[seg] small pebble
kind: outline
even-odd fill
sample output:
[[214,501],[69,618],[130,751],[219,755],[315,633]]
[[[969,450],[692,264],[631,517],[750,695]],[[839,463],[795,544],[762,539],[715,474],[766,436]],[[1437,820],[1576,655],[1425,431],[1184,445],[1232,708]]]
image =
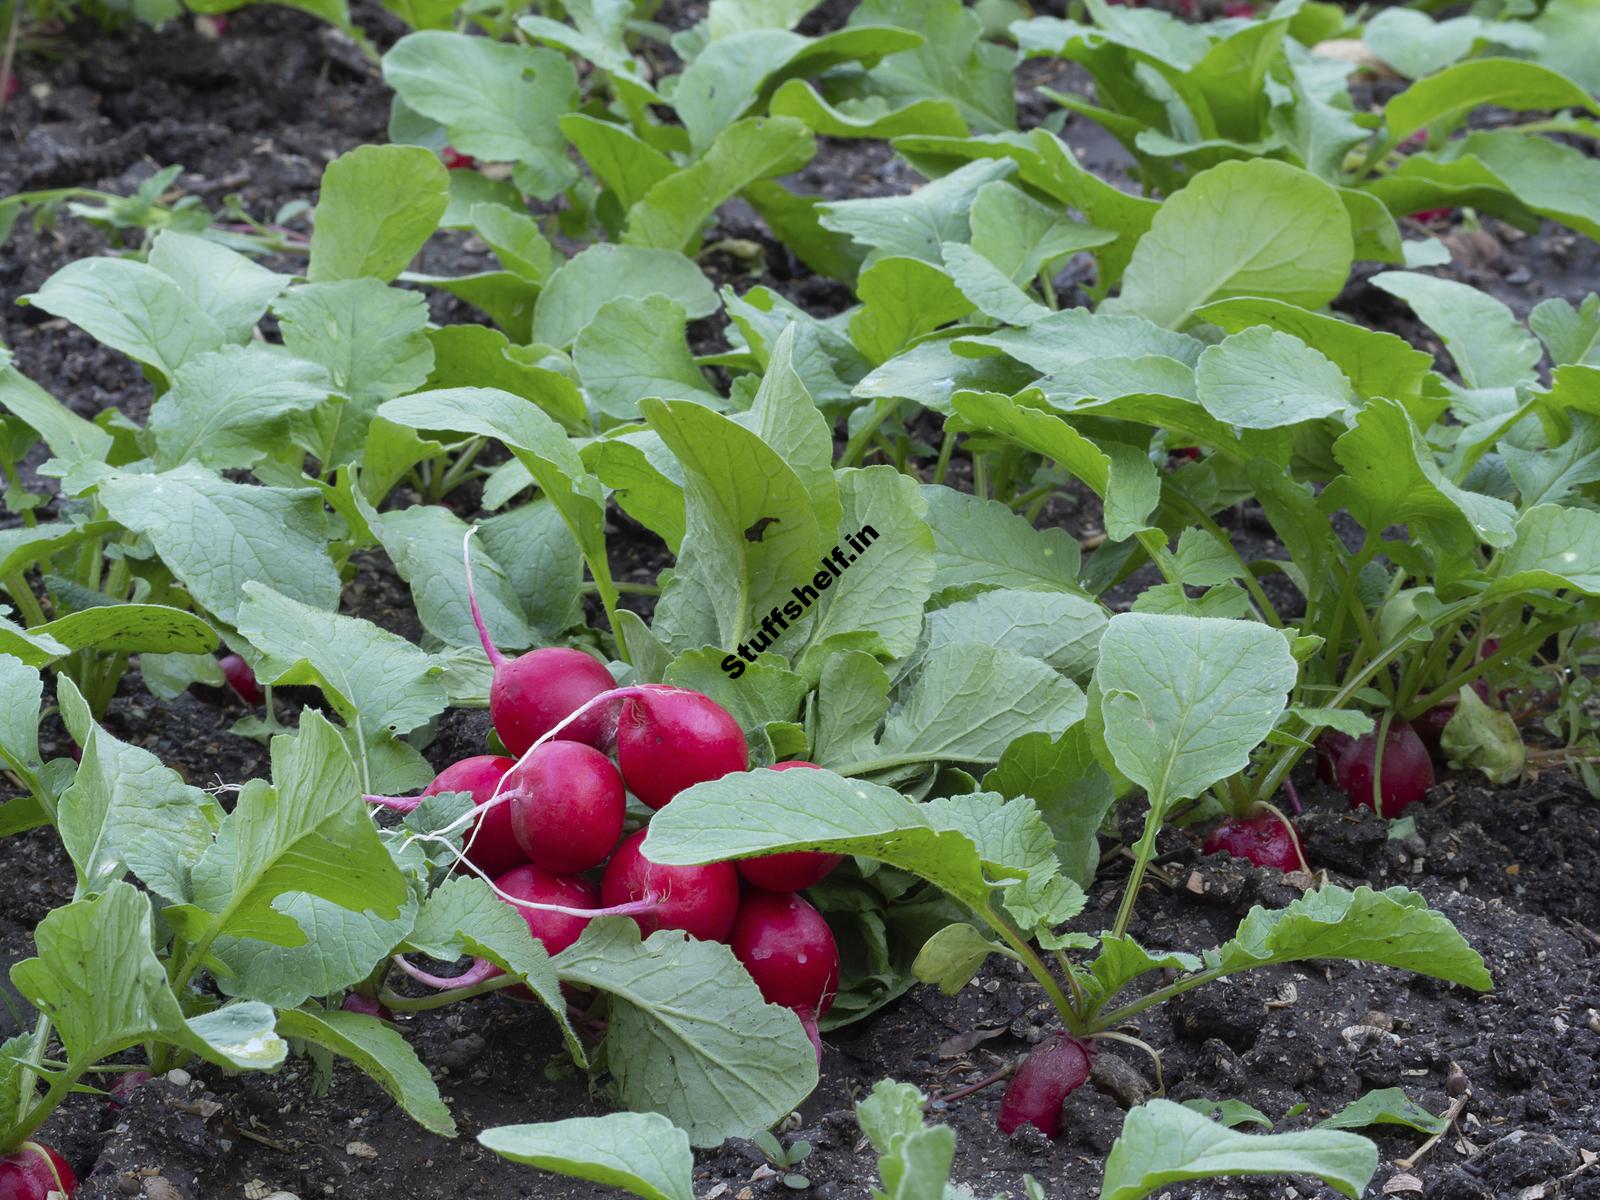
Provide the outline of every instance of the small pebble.
[[191,1083],[192,1077],[187,1071],[180,1068],[175,1068],[167,1073],[166,1077],[167,1081],[178,1087],[186,1087]]

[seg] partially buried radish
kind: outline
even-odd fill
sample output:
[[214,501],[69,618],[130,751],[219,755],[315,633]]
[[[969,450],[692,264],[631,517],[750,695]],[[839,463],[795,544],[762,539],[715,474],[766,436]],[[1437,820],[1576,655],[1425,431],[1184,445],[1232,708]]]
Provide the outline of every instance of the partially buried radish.
[[535,748],[508,772],[502,789],[511,799],[504,807],[517,843],[528,860],[546,870],[568,874],[589,870],[604,860],[620,839],[627,807],[622,778],[609,758],[590,746],[578,742],[550,741]]
[[[735,864],[741,877],[752,886],[775,892],[797,892],[813,886],[829,874],[842,860],[842,855],[811,851],[792,851],[739,860]],[[816,765],[802,760],[791,760],[773,764],[773,771],[799,768],[820,769]]]
[[[1398,817],[1408,806],[1422,799],[1435,782],[1434,770],[1426,746],[1408,723],[1396,721],[1390,727],[1384,743],[1379,782],[1380,815],[1386,818]],[[1377,746],[1376,731],[1358,738],[1345,752],[1338,763],[1338,787],[1345,792],[1352,808],[1374,806],[1374,768]]]
[[724,862],[693,866],[675,866],[653,863],[644,856],[641,847],[647,831],[640,830],[619,847],[604,872],[600,892],[602,904],[608,908],[633,902],[651,901],[649,909],[633,915],[644,937],[662,929],[679,929],[701,940],[720,941],[727,938],[739,906],[739,879],[733,865]]
[[[610,672],[594,658],[578,650],[560,647],[539,648],[510,660],[495,647],[476,600],[469,547],[464,552],[469,605],[473,621],[493,670],[489,698],[490,718],[501,741],[512,754],[520,758],[537,741],[594,698],[616,686]],[[597,704],[554,736],[603,748],[609,745],[615,704]]]
[[1316,774],[1318,779],[1331,786],[1337,785],[1337,765],[1345,752],[1356,740],[1350,735],[1335,729],[1328,729],[1315,741]]
[[1286,820],[1269,810],[1251,816],[1225,818],[1204,840],[1202,849],[1205,854],[1225,853],[1250,862],[1255,866],[1273,868],[1286,872],[1304,869],[1302,858],[1291,829]]
[[[526,862],[527,858],[518,845],[513,828],[510,802],[501,802],[483,810],[476,822],[476,826],[465,835],[465,858],[488,876],[499,875]],[[489,801],[502,779],[514,765],[513,760],[503,756],[479,755],[464,759],[446,768],[424,789],[423,796],[431,796],[451,792],[468,792],[475,808]]]
[[77,1177],[63,1158],[53,1149],[39,1142],[24,1142],[18,1150],[0,1157],[0,1200],[43,1200],[55,1196],[71,1197],[77,1189]]
[[236,654],[228,654],[218,661],[227,684],[241,700],[254,707],[263,703],[265,696],[251,667],[242,657]]
[[815,1022],[832,1007],[840,981],[840,959],[835,940],[823,916],[802,897],[751,889],[740,904],[729,938],[730,949],[745,967],[766,1001],[792,1009],[800,1018],[820,1055],[821,1045]]
[[1088,1080],[1093,1065],[1094,1053],[1092,1045],[1060,1032],[1028,1054],[1009,1082],[997,1116],[997,1125],[1002,1133],[1011,1134],[1025,1124],[1031,1124],[1053,1139],[1060,1131],[1062,1103],[1068,1095]]
[[616,728],[617,761],[629,789],[647,806],[659,810],[680,792],[696,784],[748,769],[749,761],[746,739],[737,721],[717,703],[701,693],[669,687],[645,687],[622,701]]
[[392,1022],[394,1018],[392,1012],[380,1002],[357,993],[353,992],[346,995],[341,1005],[341,1010]]

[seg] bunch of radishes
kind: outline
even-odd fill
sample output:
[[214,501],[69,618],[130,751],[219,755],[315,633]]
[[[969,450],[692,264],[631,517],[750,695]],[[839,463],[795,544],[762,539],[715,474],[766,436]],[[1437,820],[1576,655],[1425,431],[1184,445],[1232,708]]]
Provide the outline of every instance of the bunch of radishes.
[[[749,769],[748,748],[739,723],[705,694],[655,683],[617,688],[607,667],[579,649],[542,647],[510,660],[495,648],[476,604],[468,568],[469,605],[494,673],[488,703],[499,740],[516,758],[483,754],[457,762],[440,773],[423,793],[470,792],[475,806],[463,853],[465,867],[489,880],[500,897],[518,908],[530,930],[552,956],[575,943],[590,920],[607,914],[632,917],[644,937],[663,929],[728,944],[767,1000],[795,1010],[820,1050],[815,1022],[828,1010],[837,991],[841,960],[825,919],[797,893],[816,884],[840,862],[839,855],[799,852],[697,866],[669,866],[652,862],[643,855],[644,828],[624,836],[629,792],[653,812],[693,785]],[[490,978],[498,969],[481,961],[464,976],[438,978],[400,961],[408,975],[436,986],[461,987]],[[421,800],[369,797],[374,802],[406,809]],[[773,769],[815,766],[799,761],[778,763]]]

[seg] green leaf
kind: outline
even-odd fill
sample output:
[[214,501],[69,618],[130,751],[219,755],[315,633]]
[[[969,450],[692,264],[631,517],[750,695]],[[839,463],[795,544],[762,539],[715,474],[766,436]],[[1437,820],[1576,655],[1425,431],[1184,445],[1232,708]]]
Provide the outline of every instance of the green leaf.
[[281,442],[290,415],[310,412],[325,402],[334,388],[324,367],[275,352],[261,343],[245,347],[228,347],[192,358],[176,372],[172,387],[151,406],[148,427],[157,468],[166,469],[191,461],[216,470],[249,468],[268,454],[269,447]]
[[921,491],[928,504],[928,523],[933,531],[935,550],[934,592],[980,585],[1036,591],[1080,592],[1077,581],[1080,553],[1076,540],[1060,528],[1038,530],[1003,504],[941,486],[925,485]]
[[82,750],[81,762],[70,786],[60,796],[56,820],[57,829],[77,871],[80,894],[101,893],[131,870],[151,890],[170,901],[181,901],[187,893],[190,870],[210,846],[214,830],[222,821],[222,810],[215,798],[189,784],[148,750],[120,741],[95,722],[72,680],[62,675],[56,685],[63,721]]
[[588,443],[583,450],[584,462],[610,490],[618,506],[660,537],[676,557],[687,529],[682,469],[658,435],[646,427],[620,430]]
[[1316,1125],[1320,1129],[1356,1129],[1381,1124],[1403,1125],[1429,1135],[1442,1133],[1449,1123],[1411,1100],[1401,1088],[1394,1087],[1376,1090],[1367,1093]]
[[473,226],[506,269],[531,283],[543,284],[551,272],[554,249],[540,231],[538,223],[530,214],[501,204],[486,203],[473,206],[471,213]]
[[483,880],[458,876],[436,889],[427,900],[407,941],[414,949],[447,962],[467,953],[484,958],[523,980],[555,1019],[574,1062],[581,1066],[587,1063],[584,1049],[568,1019],[566,1003],[555,968],[543,945],[535,940],[519,910],[499,898]]
[[428,331],[434,350],[434,364],[425,386],[430,390],[478,386],[498,389],[531,400],[570,433],[585,435],[591,433],[591,418],[583,395],[575,380],[562,372],[534,362],[534,350],[511,344],[503,333],[482,325],[450,325]]
[[985,317],[1008,325],[1029,326],[1051,315],[1053,310],[1037,302],[1026,292],[1011,281],[997,266],[971,246],[955,243],[945,243],[941,250],[946,269],[960,290]]
[[398,916],[409,895],[406,883],[382,842],[362,800],[362,788],[342,738],[318,713],[304,710],[297,735],[280,735],[272,740],[273,786],[256,779],[246,785],[208,852],[192,870],[190,903],[164,910],[167,917],[192,943],[207,944],[220,935],[257,939],[282,946],[304,945],[308,934],[276,904],[284,893],[305,892],[356,912],[370,912],[388,920]]
[[1384,272],[1372,277],[1371,283],[1408,303],[1424,323],[1438,333],[1454,360],[1464,382],[1471,388],[1509,387],[1532,380],[1542,352],[1537,341],[1530,336],[1504,304],[1476,288],[1452,280],[1406,272]]
[[925,37],[921,46],[891,55],[868,75],[873,87],[895,103],[930,98],[954,102],[963,120],[982,133],[1016,128],[1016,113],[1012,75],[1017,62],[1014,51],[983,39],[983,23],[979,15],[956,0],[865,0],[850,14],[851,25],[877,24],[915,31]]
[[1524,512],[1517,522],[1515,542],[1498,557],[1494,565],[1494,579],[1488,595],[1499,597],[1515,596],[1532,589],[1573,589],[1586,594],[1600,594],[1600,513],[1589,510],[1540,503]]
[[1360,411],[1354,427],[1336,441],[1333,454],[1345,471],[1323,493],[1320,502],[1327,511],[1340,506],[1375,535],[1392,524],[1408,524],[1416,535],[1444,554],[1468,555],[1479,542],[1502,547],[1512,542],[1514,510],[1507,502],[1460,488],[1444,475],[1414,422],[1399,403],[1378,399],[1370,402]]
[[519,187],[542,200],[550,200],[578,178],[555,118],[579,105],[574,65],[556,51],[456,33],[423,30],[403,37],[383,58],[384,79],[411,110],[445,127],[450,144],[462,153],[490,161],[517,163],[514,177]]
[[0,756],[11,769],[24,776],[38,772],[43,765],[38,744],[38,727],[43,685],[39,670],[10,655],[0,655]]
[[281,1034],[315,1043],[352,1062],[373,1079],[422,1127],[433,1133],[448,1137],[456,1135],[456,1126],[426,1066],[421,1063],[405,1037],[384,1022],[370,1015],[344,1011],[295,1009],[279,1013],[278,1028]]
[[346,724],[361,732],[364,741],[375,741],[382,733],[405,734],[444,710],[446,699],[438,665],[432,657],[407,640],[365,620],[309,607],[262,585],[247,582],[237,619],[238,632],[272,660],[257,670],[264,682],[318,685]]
[[580,252],[553,273],[540,295],[533,320],[533,341],[560,348],[570,346],[606,303],[623,298],[641,299],[658,295],[679,303],[690,319],[705,318],[718,310],[717,292],[693,262],[675,251],[598,243]]
[[1153,810],[1162,810],[1171,800],[1192,798],[1248,765],[1251,753],[1274,727],[1299,672],[1283,636],[1268,626],[1252,622],[1126,613],[1113,616],[1103,637],[1094,685],[1099,701],[1104,740],[1119,771],[1148,792]]
[[1315,309],[1333,298],[1345,284],[1355,252],[1347,214],[1336,190],[1306,172],[1272,159],[1225,162],[1198,175],[1163,205],[1133,252],[1114,311],[1141,316],[1168,329],[1182,328],[1204,304],[1236,296],[1265,296]]
[[1407,9],[1387,9],[1376,13],[1366,25],[1361,38],[1370,50],[1401,75],[1413,80],[1433,74],[1465,57],[1477,47],[1487,43],[1513,48],[1535,49],[1543,39],[1526,23],[1489,21],[1475,16],[1465,16],[1436,21],[1425,13]]
[[180,366],[197,355],[220,349],[226,339],[222,327],[171,278],[152,265],[129,259],[99,257],[76,260],[51,275],[37,292],[23,298],[26,303],[77,324],[98,341],[154,369],[170,381]]
[[961,337],[956,345],[963,352],[980,354],[999,351],[1043,374],[1057,375],[1079,367],[1112,358],[1166,357],[1194,367],[1206,345],[1191,336],[1166,330],[1140,317],[1112,315],[1075,307],[1055,313],[1026,330],[1003,330],[993,334]]
[[910,801],[891,788],[841,776],[829,770],[781,771],[761,770],[727,776],[686,790],[652,819],[643,850],[652,862],[685,865],[798,849],[819,850],[870,858],[927,879],[957,900],[981,912],[987,907],[992,889],[1036,875],[1047,878],[1054,873],[1053,839],[1029,800],[1006,801],[990,793],[969,794],[922,803]]
[[693,1200],[692,1156],[687,1135],[670,1121],[655,1113],[613,1113],[605,1116],[490,1128],[479,1134],[478,1141],[491,1151],[515,1162],[628,1191],[647,1200]]
[[774,92],[768,111],[775,116],[786,116],[800,120],[817,135],[834,138],[860,138],[887,139],[910,134],[961,137],[968,127],[954,103],[941,99],[922,99],[897,107],[881,97],[871,96],[829,102],[807,81],[792,78]]
[[1230,941],[1205,955],[1207,967],[1229,973],[1274,963],[1322,958],[1341,959],[1393,966],[1483,991],[1492,989],[1492,980],[1482,960],[1443,914],[1429,909],[1423,897],[1400,886],[1379,893],[1363,885],[1352,892],[1330,885],[1309,893],[1279,911],[1253,907]]
[[1031,733],[1018,738],[1006,748],[996,766],[983,777],[982,788],[1010,797],[1031,796],[1056,840],[1055,848],[1062,874],[1084,888],[1090,887],[1099,866],[1100,850],[1097,832],[1117,796],[1112,780],[1094,756],[1086,723],[1078,722],[1054,739],[1048,733]]
[[1580,308],[1576,308],[1562,297],[1550,297],[1534,306],[1528,317],[1528,324],[1545,345],[1554,365],[1578,364],[1594,366],[1600,365],[1600,294],[1591,292],[1583,300]]
[[615,195],[619,208],[625,212],[646,195],[653,186],[679,169],[673,160],[641,139],[627,128],[579,112],[561,117],[560,124],[563,133],[581,153],[594,176]]
[[588,397],[596,409],[612,418],[638,420],[642,399],[694,400],[719,410],[727,404],[705,378],[688,347],[685,335],[686,315],[679,303],[660,294],[641,299],[625,297],[604,304],[579,334],[573,350],[573,361]]
[[104,462],[110,454],[113,438],[98,426],[72,412],[13,366],[0,364],[0,406],[38,433],[55,456],[68,461],[81,459],[93,462]]
[[292,282],[291,276],[273,272],[244,255],[212,241],[168,228],[159,233],[151,244],[147,262],[172,279],[185,294],[220,326],[227,340],[237,343],[246,342],[271,302]]
[[793,173],[808,163],[816,151],[811,132],[800,122],[787,117],[748,118],[721,130],[703,156],[693,164],[658,181],[628,211],[621,242],[626,245],[690,252],[698,247],[704,225],[720,205],[747,186],[762,179]]
[[660,1112],[685,1131],[692,1146],[716,1146],[729,1137],[749,1137],[777,1122],[808,1096],[817,1083],[816,1053],[798,1018],[790,1010],[767,1004],[727,947],[663,929],[641,943],[637,925],[628,918],[606,918],[591,922],[578,942],[554,958],[562,981],[603,990],[611,995],[604,1058],[622,1103],[637,1111]]
[[42,656],[33,650],[53,642],[69,651],[87,649],[136,653],[141,651],[203,653],[216,649],[218,635],[204,619],[184,610],[159,604],[104,604],[71,613],[27,630],[28,647],[18,646],[14,653],[32,665],[40,666],[60,655],[52,651]]
[[953,996],[969,983],[992,953],[1004,952],[1004,948],[986,937],[970,924],[956,923],[942,929],[926,942],[915,959],[913,971],[918,981],[938,986],[945,995]]
[[850,340],[870,364],[886,363],[915,339],[970,312],[973,304],[942,267],[916,258],[897,255],[877,258],[859,274],[856,289],[862,305],[849,320]]
[[1582,87],[1558,72],[1531,62],[1502,58],[1485,58],[1459,63],[1416,82],[1390,100],[1383,111],[1390,143],[1397,143],[1425,126],[1440,124],[1450,128],[1474,109],[1488,105],[1520,111],[1579,107],[1600,113],[1600,107]]
[[313,284],[372,276],[389,283],[406,268],[438,226],[447,206],[448,174],[435,154],[421,147],[393,145],[363,145],[340,156],[325,169],[316,210],[307,277]]
[[970,163],[917,189],[908,195],[831,202],[820,206],[821,222],[825,228],[849,235],[857,243],[871,250],[866,264],[897,254],[938,265],[942,260],[941,246],[946,242],[967,242],[971,236],[969,213],[974,197],[983,185],[1015,173],[1015,165],[1008,160],[990,159]]
[[1082,596],[1066,593],[1031,593],[1007,589],[993,589],[926,614],[929,652],[954,643],[980,644],[1006,649],[1043,662],[1072,679],[1086,679],[1097,663],[1099,642],[1108,618],[1100,605]]
[[1180,952],[1151,953],[1131,937],[1107,935],[1101,938],[1099,953],[1090,965],[1088,975],[1082,982],[1093,1002],[1102,1006],[1114,998],[1132,981],[1151,971],[1162,970],[1193,971],[1200,969],[1201,959],[1191,954]]
[[1217,419],[1244,429],[1269,429],[1341,414],[1352,404],[1350,384],[1335,364],[1294,336],[1260,325],[1231,335],[1201,353],[1195,373],[1198,401]]
[[1192,1110],[1166,1100],[1151,1100],[1130,1111],[1107,1160],[1101,1192],[1102,1200],[1139,1200],[1173,1183],[1248,1175],[1297,1175],[1314,1177],[1353,1200],[1362,1196],[1378,1164],[1377,1148],[1365,1138],[1343,1132],[1314,1130],[1281,1134],[1240,1134]]
[[148,896],[119,881],[100,896],[73,902],[49,913],[33,932],[38,954],[13,966],[11,980],[26,1001],[50,1017],[73,1065],[80,1070],[141,1042],[158,1041],[174,1045],[226,1067],[238,1069],[272,1069],[283,1062],[288,1046],[274,1032],[274,1013],[268,1006],[254,1003],[233,1004],[186,1020],[152,947],[152,915]]
[[235,484],[191,464],[155,475],[117,474],[99,485],[98,498],[113,518],[129,529],[148,536],[164,562],[181,581],[199,606],[228,624],[237,624],[243,589],[247,583],[263,583],[302,603],[329,609],[339,603],[339,577],[326,551],[329,534],[320,493],[312,489],[291,489]]
[[494,561],[500,563],[521,606],[521,612],[532,628],[550,639],[582,621],[583,559],[578,547],[556,507],[548,499],[542,498],[491,518],[479,526],[483,547]]

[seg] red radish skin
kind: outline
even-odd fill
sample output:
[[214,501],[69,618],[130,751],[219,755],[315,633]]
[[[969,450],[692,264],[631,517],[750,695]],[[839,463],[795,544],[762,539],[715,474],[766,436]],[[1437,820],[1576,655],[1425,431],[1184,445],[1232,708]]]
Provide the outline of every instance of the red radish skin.
[[831,1008],[838,991],[841,967],[837,944],[826,921],[814,907],[796,894],[749,890],[741,901],[729,938],[730,949],[752,977],[765,1000],[791,1009],[797,1014],[821,1061],[822,1047],[817,1021]]
[[37,1142],[25,1142],[17,1151],[0,1157],[0,1200],[45,1200],[54,1193],[71,1197],[77,1189],[77,1178],[68,1164],[54,1149]]
[[252,706],[260,706],[264,701],[265,695],[251,667],[243,658],[235,654],[228,654],[218,661],[227,684],[241,700]]
[[1228,0],[1222,7],[1222,16],[1238,19],[1253,19],[1256,15],[1255,5],[1247,0]]
[[393,1013],[377,1000],[353,992],[346,995],[340,1007],[343,1011],[356,1013],[377,1018],[390,1023],[395,1019]]
[[[1385,740],[1379,787],[1381,798],[1381,815],[1386,818],[1397,818],[1412,804],[1422,799],[1435,782],[1433,766],[1426,747],[1410,724],[1396,721],[1391,725]],[[1338,786],[1346,795],[1352,808],[1373,806],[1373,771],[1377,740],[1374,732],[1363,735],[1347,749],[1338,766]]]
[[577,742],[552,740],[536,747],[508,772],[501,790],[511,801],[488,811],[506,810],[516,842],[526,859],[548,871],[570,875],[590,869],[603,862],[621,838],[626,811],[625,791],[621,777],[612,761],[593,747]]
[[[493,878],[529,861],[515,838],[510,803],[498,803],[482,810],[464,840],[466,860]],[[514,765],[514,760],[503,756],[479,755],[458,761],[439,773],[424,791],[423,797],[452,792],[468,792],[476,808],[492,798],[502,779]]]
[[[842,855],[810,851],[794,851],[737,860],[735,864],[743,880],[752,886],[774,892],[798,892],[815,885],[828,875],[842,860]],[[771,770],[819,769],[816,764],[800,760],[789,760],[773,764]]]
[[137,1090],[152,1079],[151,1073],[143,1070],[120,1072],[107,1089],[108,1097],[107,1104],[112,1111],[119,1110]]
[[1089,1078],[1094,1058],[1094,1046],[1061,1032],[1030,1052],[1013,1076],[1002,1099],[997,1119],[999,1131],[1009,1135],[1025,1124],[1030,1124],[1054,1139],[1060,1132],[1062,1102]]
[[0,94],[0,98],[7,102],[17,93],[20,87],[19,82],[14,72],[6,76],[2,94]]
[[1356,741],[1350,735],[1330,728],[1315,741],[1316,775],[1319,780],[1331,786],[1336,786],[1338,764],[1345,752]]
[[[579,877],[554,873],[530,864],[512,870],[495,880],[495,888],[514,899],[540,904],[561,905],[581,909],[595,909],[599,898],[593,884]],[[518,907],[532,934],[552,957],[576,942],[591,918],[532,908]]]
[[654,901],[650,909],[633,915],[643,937],[662,929],[677,929],[704,941],[724,941],[732,928],[739,905],[740,884],[734,865],[725,862],[694,866],[670,866],[650,862],[640,849],[647,831],[642,829],[620,845],[604,873],[600,891],[601,904],[607,908],[639,901]]
[[443,165],[449,170],[465,169],[469,170],[477,168],[477,160],[472,156],[461,153],[451,146],[447,145],[440,152]]
[[1274,868],[1286,872],[1304,869],[1299,850],[1288,826],[1276,814],[1269,811],[1246,817],[1229,817],[1220,822],[1204,840],[1202,848],[1205,854],[1226,853],[1249,862],[1258,867]]
[[623,700],[616,729],[617,760],[629,789],[648,807],[659,810],[680,792],[699,783],[720,778],[726,774],[748,770],[749,760],[745,737],[737,721],[725,709],[701,693],[669,688],[646,688]]

